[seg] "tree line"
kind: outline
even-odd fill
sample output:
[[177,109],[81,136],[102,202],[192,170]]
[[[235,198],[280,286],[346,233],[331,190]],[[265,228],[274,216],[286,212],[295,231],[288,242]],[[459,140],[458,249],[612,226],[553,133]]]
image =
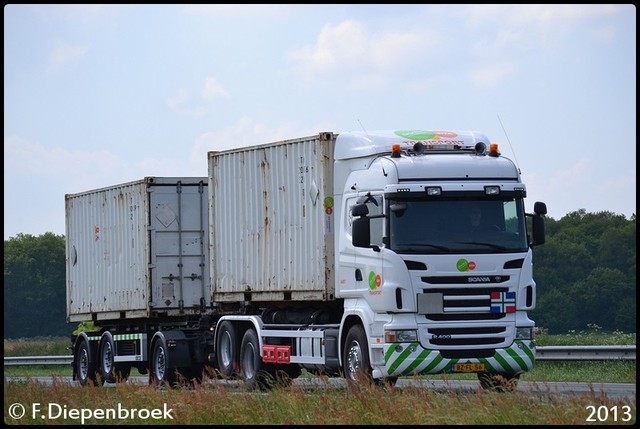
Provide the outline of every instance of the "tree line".
[[[558,220],[546,218],[546,243],[533,250],[533,272],[537,287],[537,305],[530,317],[541,327],[553,334],[561,334],[573,331],[583,331],[594,325],[606,331],[636,332],[636,214],[630,218],[609,212],[588,213],[583,209],[570,213]],[[66,324],[65,237],[48,232],[38,236],[21,234],[4,241],[4,339],[45,336],[69,336],[77,325]]]

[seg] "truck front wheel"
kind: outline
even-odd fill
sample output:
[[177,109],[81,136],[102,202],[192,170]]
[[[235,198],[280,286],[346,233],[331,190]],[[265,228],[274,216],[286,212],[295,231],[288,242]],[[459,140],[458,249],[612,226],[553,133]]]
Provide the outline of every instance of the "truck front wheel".
[[368,351],[368,345],[363,328],[359,325],[355,325],[349,329],[346,338],[343,360],[343,365],[344,375],[348,383],[353,384],[360,384],[363,382],[370,382],[372,373]]

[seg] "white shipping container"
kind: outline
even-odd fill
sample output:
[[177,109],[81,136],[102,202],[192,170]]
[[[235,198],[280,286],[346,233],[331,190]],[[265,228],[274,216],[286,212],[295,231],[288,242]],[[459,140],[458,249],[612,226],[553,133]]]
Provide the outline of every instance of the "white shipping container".
[[212,302],[268,301],[329,301],[335,299],[334,270],[333,156],[336,135],[328,132],[314,136],[224,151],[208,153],[209,199],[209,217]]
[[168,315],[198,314],[209,304],[208,230],[207,199],[207,178],[147,177],[141,180],[65,196],[66,224],[67,322],[89,320],[108,320],[157,317]]

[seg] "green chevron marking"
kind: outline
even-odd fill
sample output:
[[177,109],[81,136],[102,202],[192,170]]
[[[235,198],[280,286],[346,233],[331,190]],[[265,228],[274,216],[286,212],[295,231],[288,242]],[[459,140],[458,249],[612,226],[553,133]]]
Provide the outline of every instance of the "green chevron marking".
[[423,350],[414,360],[403,372],[403,375],[410,375],[412,374],[414,369],[424,362],[429,355],[433,351],[424,349]]
[[525,370],[527,367],[527,365],[523,358],[513,349],[511,348],[506,350],[506,351],[514,360],[520,367],[521,369]]
[[416,343],[412,343],[405,347],[404,349],[401,353],[400,355],[389,368],[389,372],[394,372],[411,354],[411,347],[415,346],[416,347],[419,345]]
[[444,359],[441,354],[438,354],[436,358],[433,359],[429,365],[425,368],[424,372],[429,372],[434,368],[440,364]]
[[507,372],[512,373],[514,372],[513,368],[512,368],[504,357],[503,357],[498,353],[497,353],[493,356],[496,360]]
[[399,345],[399,343],[392,343],[387,350],[384,357],[385,361],[385,364],[387,364],[390,360],[392,356],[396,350]]

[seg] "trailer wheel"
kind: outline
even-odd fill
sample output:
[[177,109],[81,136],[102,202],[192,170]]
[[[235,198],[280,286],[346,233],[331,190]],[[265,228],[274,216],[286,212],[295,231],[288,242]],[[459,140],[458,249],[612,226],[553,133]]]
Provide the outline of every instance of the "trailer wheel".
[[231,378],[237,375],[238,361],[238,354],[237,350],[238,344],[236,332],[234,325],[228,321],[224,321],[219,324],[216,342],[216,354],[218,367],[222,377],[227,378]]
[[112,383],[123,382],[127,380],[130,374],[131,364],[115,363],[115,344],[111,335],[109,334],[105,334],[100,343],[98,358],[100,376],[104,382]]
[[246,387],[251,390],[267,387],[269,383],[269,377],[264,370],[257,334],[254,329],[248,329],[245,333],[242,340],[240,351],[240,357],[241,375]]
[[99,386],[101,382],[96,375],[95,365],[92,359],[90,347],[86,340],[82,340],[76,350],[74,360],[76,376],[82,386],[90,385]]
[[167,385],[172,386],[176,383],[176,375],[172,368],[169,367],[168,351],[165,339],[160,337],[154,343],[152,351],[150,366],[150,384],[157,386]]
[[98,357],[100,374],[104,381],[110,383],[115,383],[117,379],[114,361],[114,352],[115,348],[113,340],[110,335],[105,335],[100,344]]
[[344,375],[348,383],[354,385],[362,384],[363,382],[368,383],[372,381],[371,375],[372,373],[368,351],[368,345],[363,328],[359,325],[354,325],[349,330],[347,334],[346,339],[343,360],[343,365]]

